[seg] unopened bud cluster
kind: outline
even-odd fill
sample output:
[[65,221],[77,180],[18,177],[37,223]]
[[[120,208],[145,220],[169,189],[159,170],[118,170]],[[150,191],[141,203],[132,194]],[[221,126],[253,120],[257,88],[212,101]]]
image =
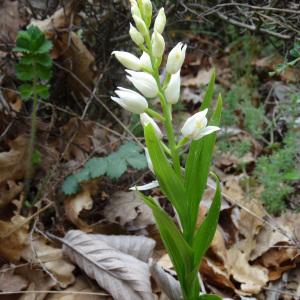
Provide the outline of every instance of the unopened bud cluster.
[[[157,118],[158,113],[150,113],[154,111],[149,108],[149,100],[154,98],[159,97],[163,110],[163,119],[170,113],[169,106],[178,103],[180,96],[180,72],[185,58],[187,46],[180,42],[171,50],[167,58],[165,80],[161,82],[159,71],[165,49],[165,41],[162,35],[166,24],[166,17],[164,7],[159,10],[155,19],[152,31],[150,28],[152,21],[152,4],[150,0],[130,0],[132,17],[134,21],[134,25],[130,24],[129,34],[132,40],[142,51],[142,55],[139,57],[131,53],[123,51],[114,51],[113,53],[119,62],[126,68],[127,78],[132,84],[137,91],[120,87],[115,91],[118,97],[112,97],[112,100],[116,102],[125,109],[133,113],[140,114],[141,121],[142,125],[152,124],[158,137],[162,139],[163,135],[159,127],[151,117]],[[207,121],[206,117],[207,109],[187,119],[181,131],[184,138],[196,140],[219,129],[218,127],[212,126],[207,126]]]

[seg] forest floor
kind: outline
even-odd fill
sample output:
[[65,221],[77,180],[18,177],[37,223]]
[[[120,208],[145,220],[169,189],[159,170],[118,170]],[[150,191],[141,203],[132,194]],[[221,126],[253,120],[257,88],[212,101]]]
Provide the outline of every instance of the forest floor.
[[[129,187],[147,183],[154,179],[148,168],[143,150],[142,128],[137,117],[123,112],[109,99],[115,87],[121,85],[121,68],[110,55],[113,50],[128,49],[126,6],[118,13],[125,18],[117,27],[126,33],[111,35],[105,11],[95,17],[89,5],[82,6],[82,1],[71,1],[63,8],[57,4],[45,13],[39,1],[29,1],[34,6],[28,6],[27,1],[0,1],[0,275],[0,299],[39,300],[112,299],[112,290],[115,299],[168,299],[168,284],[156,284],[171,276],[176,277],[172,264],[162,244],[151,211]],[[202,262],[200,272],[204,287],[208,291],[231,299],[300,299],[300,293],[300,166],[300,70],[296,65],[276,74],[276,69],[285,59],[272,45],[261,37],[228,26],[227,34],[223,39],[189,30],[185,31],[171,25],[168,29],[169,50],[180,39],[189,45],[182,73],[182,95],[180,103],[175,106],[174,124],[179,131],[186,117],[197,112],[212,74],[216,70],[216,95],[221,92],[224,104],[221,130],[218,136],[212,168],[222,181],[222,206],[218,228],[212,244]],[[53,43],[51,57],[54,61],[49,100],[39,102],[34,170],[28,193],[25,199],[25,180],[32,105],[22,101],[17,90],[19,83],[14,72],[19,57],[12,51],[18,31],[29,24],[37,25]],[[205,216],[215,189],[214,183],[209,181],[199,212],[199,224]],[[157,187],[150,192],[172,216],[173,211]]]

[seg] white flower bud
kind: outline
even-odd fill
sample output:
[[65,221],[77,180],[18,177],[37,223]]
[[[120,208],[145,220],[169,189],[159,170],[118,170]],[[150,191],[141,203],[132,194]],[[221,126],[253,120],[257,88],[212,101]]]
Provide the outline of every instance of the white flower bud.
[[172,75],[169,83],[165,91],[166,98],[168,103],[174,104],[178,102],[180,95],[180,87],[181,83],[180,76],[180,69],[178,72]]
[[144,72],[136,72],[128,70],[125,71],[131,76],[127,76],[128,80],[131,81],[135,88],[145,96],[145,97],[150,98],[154,98],[158,93],[158,87],[156,81],[153,76],[148,73]]
[[152,65],[150,56],[145,52],[144,51],[140,58],[141,64],[142,62],[142,67],[149,68],[151,71],[152,69]]
[[185,123],[181,131],[184,137],[186,137],[190,138],[194,140],[198,140],[207,135],[220,129],[219,127],[215,126],[206,126],[208,121],[207,120],[206,115],[208,110],[206,109],[204,110],[199,112],[188,118]]
[[135,22],[136,26],[139,31],[143,36],[147,36],[149,32],[147,27],[145,23],[141,18],[136,15],[133,15],[133,18]]
[[135,16],[140,17],[138,18],[142,18],[140,10],[138,5],[136,1],[134,0],[130,0],[131,6],[131,11],[132,17]]
[[150,24],[151,24],[152,16],[152,2],[149,0],[142,0],[142,5],[143,17],[148,28],[149,28]]
[[128,52],[122,51],[114,51],[111,53],[115,55],[115,56],[122,65],[127,68],[133,70],[138,71],[142,69],[142,64],[138,57]]
[[145,154],[148,166],[148,168],[152,171],[150,172],[154,173],[153,163],[152,163],[149,152],[147,148],[143,149],[145,150]]
[[114,92],[119,96],[117,97],[111,97],[111,99],[117,103],[125,109],[133,113],[140,114],[144,112],[148,107],[148,103],[146,99],[143,96],[136,92],[129,89],[121,88],[123,87],[119,87],[117,88],[119,89]]
[[166,67],[167,72],[171,74],[174,74],[178,72],[181,68],[183,64],[185,57],[186,50],[187,46],[182,44],[180,41],[172,50],[171,50],[168,56]]
[[161,34],[155,31],[152,36],[152,52],[155,58],[161,58],[163,55],[165,48],[165,43],[164,39]]
[[164,10],[164,8],[161,8],[159,11],[157,16],[155,20],[154,27],[154,31],[156,31],[160,33],[161,34],[164,30],[166,23],[166,16]]
[[131,24],[130,23],[130,27],[129,34],[134,43],[138,46],[142,45],[144,42],[144,38],[140,32]]
[[163,135],[159,127],[156,122],[155,122],[153,118],[151,118],[147,113],[144,113],[140,114],[140,120],[143,127],[150,123],[153,127],[156,133],[157,137],[161,139]]

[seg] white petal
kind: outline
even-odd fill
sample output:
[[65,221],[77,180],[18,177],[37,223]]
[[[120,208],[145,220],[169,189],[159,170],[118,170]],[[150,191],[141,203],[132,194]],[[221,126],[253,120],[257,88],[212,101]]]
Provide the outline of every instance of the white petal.
[[201,138],[214,132],[220,130],[220,128],[216,126],[208,126],[200,130],[196,137],[193,139],[197,140],[201,139]]
[[156,122],[155,122],[153,118],[151,118],[147,113],[144,113],[140,114],[140,119],[143,126],[143,127],[150,123],[154,128],[157,136],[159,137],[157,138],[162,138],[163,135],[159,127]]
[[168,102],[172,104],[174,104],[178,102],[180,94],[180,87],[181,83],[180,78],[180,69],[178,72],[172,75],[169,83],[165,91],[165,94]]
[[141,54],[140,60],[142,64],[142,66],[148,68],[152,70],[152,65],[150,57],[146,52],[143,52],[142,56]]
[[159,186],[159,184],[157,180],[153,181],[147,184],[140,186],[136,186],[129,188],[129,190],[133,190],[134,192],[134,190],[143,191],[149,190],[155,188]]

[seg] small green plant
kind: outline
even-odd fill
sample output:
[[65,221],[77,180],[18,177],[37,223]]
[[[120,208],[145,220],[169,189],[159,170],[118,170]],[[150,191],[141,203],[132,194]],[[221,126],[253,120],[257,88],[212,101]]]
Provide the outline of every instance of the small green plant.
[[[136,27],[130,25],[129,35],[142,52],[140,59],[129,52],[119,51],[112,52],[123,66],[127,67],[127,78],[139,92],[121,87],[115,91],[118,97],[112,97],[113,100],[125,109],[140,116],[141,122],[144,128],[144,134],[147,148],[146,153],[149,168],[154,174],[157,180],[154,184],[159,184],[161,190],[173,207],[176,213],[178,226],[153,197],[140,193],[142,199],[151,208],[164,244],[176,270],[182,293],[182,298],[186,300],[213,299],[221,299],[216,296],[201,293],[199,278],[199,268],[203,256],[210,245],[215,233],[219,215],[221,200],[220,185],[217,177],[209,171],[214,146],[221,115],[222,99],[219,95],[215,110],[208,122],[206,115],[211,104],[213,97],[215,73],[212,77],[199,112],[187,119],[181,130],[181,137],[175,134],[172,122],[172,111],[180,96],[180,71],[185,58],[185,54],[187,46],[179,42],[169,53],[166,65],[166,74],[163,81],[160,76],[160,68],[165,48],[165,42],[162,35],[166,22],[166,18],[163,7],[159,10],[153,26],[153,31],[149,29],[152,22],[152,4],[150,0],[131,0],[131,11]],[[216,192],[206,217],[200,227],[196,225],[200,202],[204,192],[209,174],[216,180]],[[153,98],[159,98],[161,108],[160,112],[149,107]],[[185,164],[182,158],[183,145],[190,143],[189,150]],[[163,123],[166,133],[167,144],[163,142],[163,134],[155,120]],[[142,187],[136,187],[137,191]]]
[[22,100],[25,101],[32,100],[33,102],[31,117],[31,128],[29,145],[28,150],[28,158],[26,172],[26,190],[28,191],[32,174],[32,168],[33,164],[40,160],[38,152],[34,149],[36,133],[36,124],[39,99],[49,99],[49,88],[48,81],[50,80],[52,71],[52,60],[50,56],[50,51],[52,48],[52,43],[45,38],[44,34],[40,31],[38,27],[30,26],[27,30],[18,32],[16,46],[13,51],[21,53],[21,57],[16,67],[16,74],[18,79],[24,83],[18,87]]
[[268,73],[272,76],[273,75],[282,73],[284,70],[290,67],[294,67],[296,64],[300,62],[300,41],[295,41],[295,42],[292,49],[289,52],[290,56],[290,60],[286,60],[284,63],[280,64],[277,65],[275,70],[276,71]]
[[143,150],[139,145],[133,142],[125,142],[119,149],[108,156],[104,157],[96,157],[91,159],[87,161],[82,169],[78,172],[67,177],[64,182],[62,188],[63,192],[67,195],[76,194],[80,189],[80,183],[97,178],[101,176],[108,176],[109,178],[116,179],[122,176],[129,166],[130,166],[136,169],[143,169],[147,167],[147,162],[144,153],[139,153]]
[[267,210],[271,213],[278,214],[286,208],[286,205],[284,201],[286,197],[294,191],[294,190],[291,184],[294,181],[300,181],[300,176],[299,165],[295,164],[297,153],[298,155],[299,149],[295,146],[300,137],[294,133],[286,136],[283,143],[283,147],[269,156],[263,156],[258,160],[256,168],[254,172],[260,182],[264,187],[262,194],[262,199],[266,206]]

